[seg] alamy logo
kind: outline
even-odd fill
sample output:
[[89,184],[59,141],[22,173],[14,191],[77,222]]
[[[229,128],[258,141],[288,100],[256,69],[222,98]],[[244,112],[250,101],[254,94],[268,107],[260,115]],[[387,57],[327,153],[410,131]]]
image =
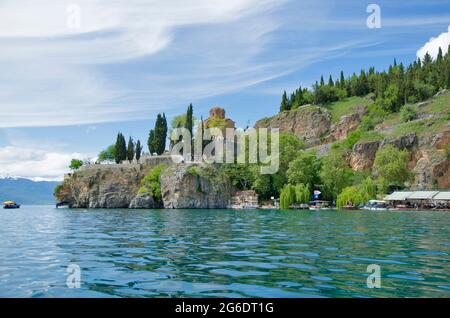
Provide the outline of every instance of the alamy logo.
[[66,272],[68,273],[67,280],[66,278],[66,283],[67,287],[72,289],[75,288],[80,288],[81,286],[81,270],[78,264],[70,264],[67,268]]
[[247,164],[259,164],[261,174],[274,174],[278,172],[279,166],[279,129],[273,129],[269,130],[265,128],[256,129],[252,128],[246,130],[230,128],[225,129],[226,133],[224,138],[223,129],[215,128],[202,129],[201,136],[197,136],[193,139],[189,130],[182,128],[176,128],[171,135],[171,140],[177,140],[178,142],[174,144],[171,150],[171,155],[172,159],[175,163],[186,162],[193,162],[198,163],[203,162],[210,163]]
[[381,288],[381,269],[380,265],[372,264],[367,267],[367,273],[371,273],[370,274],[367,278],[367,285],[368,289]]
[[377,29],[381,28],[381,9],[379,5],[375,4],[369,4],[367,8],[367,13],[371,13],[367,19],[367,27],[370,29]]

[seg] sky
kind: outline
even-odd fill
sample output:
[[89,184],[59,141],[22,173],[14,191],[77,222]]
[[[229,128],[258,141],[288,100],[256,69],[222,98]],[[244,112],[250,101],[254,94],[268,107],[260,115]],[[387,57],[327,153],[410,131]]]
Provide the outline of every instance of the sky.
[[[252,126],[256,120],[277,113],[283,91],[291,92],[299,86],[308,87],[323,75],[337,77],[342,69],[346,75],[374,66],[378,69],[385,69],[396,59],[407,64],[429,51],[434,56],[441,45],[446,52],[450,39],[450,0],[365,1],[355,0],[323,1],[293,0],[7,0],[0,0],[0,107],[2,119],[0,123],[0,176],[18,176],[38,180],[61,180],[71,158],[95,158],[100,151],[113,143],[118,131],[146,143],[149,129],[153,128],[157,114],[164,112],[170,123],[171,117],[185,112],[189,103],[194,103],[194,116],[207,118],[210,107],[222,106],[239,127]],[[367,20],[374,12],[367,9],[370,4],[376,4],[380,10],[381,28],[368,28]]]

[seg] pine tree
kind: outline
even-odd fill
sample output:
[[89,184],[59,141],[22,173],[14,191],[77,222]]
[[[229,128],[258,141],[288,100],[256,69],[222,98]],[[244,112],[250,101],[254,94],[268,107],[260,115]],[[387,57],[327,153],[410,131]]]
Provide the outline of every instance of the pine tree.
[[343,71],[341,71],[340,75],[340,79],[339,84],[340,82],[340,88],[343,89],[345,88],[345,79]]
[[138,140],[136,144],[135,155],[137,162],[139,162],[141,157],[142,152],[142,148],[140,140]]
[[324,84],[324,78],[322,74],[320,81],[320,87],[322,87],[326,84]]
[[282,97],[282,100],[280,108],[280,112],[286,111],[289,110],[289,102],[288,100],[286,91],[284,91],[284,93]]
[[127,160],[131,163],[133,161],[135,154],[135,148],[134,143],[132,137],[129,137],[129,139],[127,149]]

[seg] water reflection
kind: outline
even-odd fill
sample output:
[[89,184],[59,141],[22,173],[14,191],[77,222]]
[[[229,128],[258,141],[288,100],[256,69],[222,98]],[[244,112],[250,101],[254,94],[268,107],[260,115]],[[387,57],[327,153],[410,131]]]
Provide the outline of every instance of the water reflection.
[[[2,243],[0,250],[0,296],[37,297],[304,297],[450,297],[449,259],[450,243],[450,214],[443,212],[338,212],[332,211],[314,212],[175,210],[134,211],[128,210],[56,210],[50,207],[25,207],[18,213],[7,212],[0,214],[0,232]],[[82,288],[77,290],[66,288],[66,268],[69,263],[78,264],[82,270]],[[371,264],[380,264],[382,273],[382,289],[368,289],[366,285],[366,267]]]

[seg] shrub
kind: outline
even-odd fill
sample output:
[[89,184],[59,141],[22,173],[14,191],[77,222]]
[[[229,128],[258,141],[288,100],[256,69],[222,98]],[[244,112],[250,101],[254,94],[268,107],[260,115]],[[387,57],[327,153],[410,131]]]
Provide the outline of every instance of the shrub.
[[200,174],[200,173],[198,168],[194,166],[190,167],[187,170],[188,173],[193,176],[199,176]]
[[75,171],[82,167],[83,165],[83,161],[78,159],[72,159],[70,163],[70,164],[69,168],[73,171]]
[[143,178],[141,182],[141,187],[139,191],[139,193],[147,193],[153,197],[155,201],[161,201],[162,197],[161,191],[160,176],[163,171],[166,167],[163,165],[159,165],[151,170],[148,175]]
[[417,113],[413,107],[409,105],[406,105],[401,108],[401,110],[400,115],[403,122],[408,122],[417,119]]

